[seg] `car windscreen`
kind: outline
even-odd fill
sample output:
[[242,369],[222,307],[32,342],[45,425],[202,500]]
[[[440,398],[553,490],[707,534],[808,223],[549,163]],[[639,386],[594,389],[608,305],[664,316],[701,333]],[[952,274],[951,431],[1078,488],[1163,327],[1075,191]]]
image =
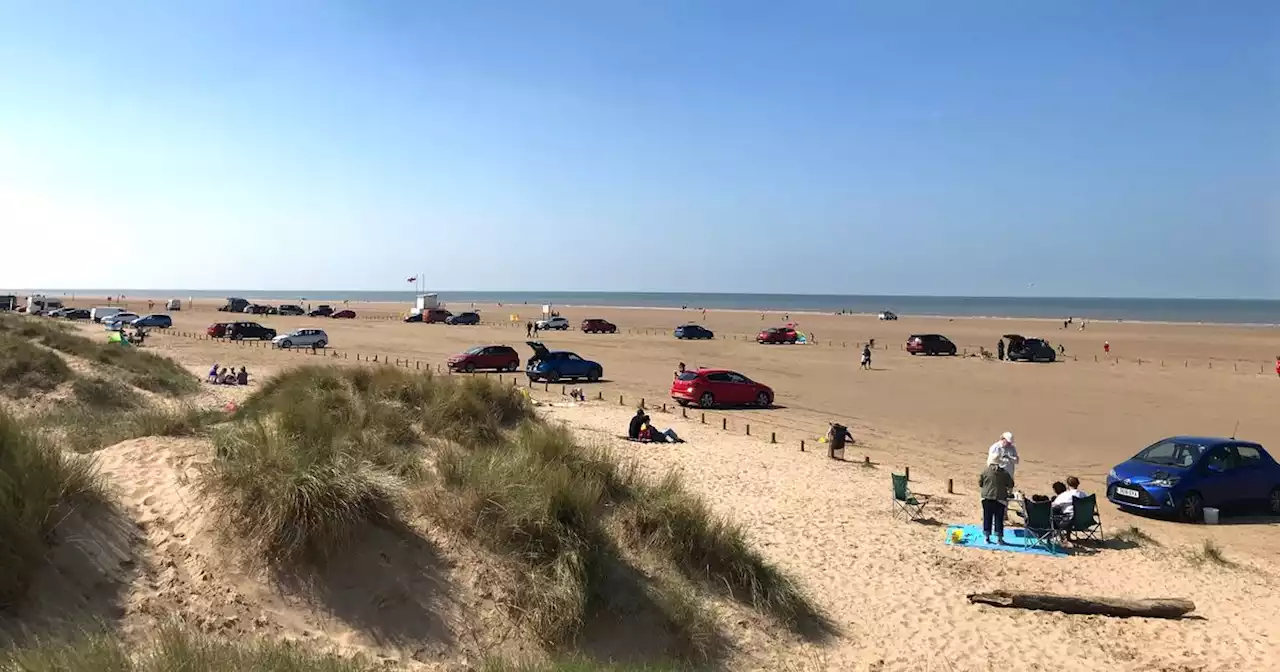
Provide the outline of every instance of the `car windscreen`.
[[1205,450],[1203,445],[1169,440],[1160,442],[1145,449],[1135,456],[1135,460],[1159,465],[1186,468],[1191,467],[1198,460]]
[[690,371],[685,371],[677,376],[677,379],[681,381],[690,381],[694,380],[698,378],[698,373]]
[[465,354],[472,355],[477,355],[482,354],[485,349],[484,345],[483,346],[475,347],[465,351]]

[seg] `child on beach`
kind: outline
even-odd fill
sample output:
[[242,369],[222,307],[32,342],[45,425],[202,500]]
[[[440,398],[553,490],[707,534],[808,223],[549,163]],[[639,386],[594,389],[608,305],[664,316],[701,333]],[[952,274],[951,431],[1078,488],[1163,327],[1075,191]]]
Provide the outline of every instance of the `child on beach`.
[[871,352],[869,346],[864,346],[860,361],[862,370],[870,370],[871,366]]

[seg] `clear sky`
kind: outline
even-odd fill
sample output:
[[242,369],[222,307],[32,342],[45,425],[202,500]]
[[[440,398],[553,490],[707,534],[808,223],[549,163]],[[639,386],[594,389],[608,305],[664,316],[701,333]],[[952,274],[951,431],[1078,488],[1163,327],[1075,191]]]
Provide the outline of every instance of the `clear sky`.
[[346,0],[126,0],[118,2],[0,0],[0,286],[31,288],[401,289],[407,276],[422,271],[431,289],[665,291],[1280,298],[1280,2],[1214,0],[779,2],[775,0]]

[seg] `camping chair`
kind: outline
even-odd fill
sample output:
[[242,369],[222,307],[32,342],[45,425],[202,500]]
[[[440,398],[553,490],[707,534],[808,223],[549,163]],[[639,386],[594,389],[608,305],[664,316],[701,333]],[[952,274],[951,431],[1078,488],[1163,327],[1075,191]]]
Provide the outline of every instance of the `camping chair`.
[[902,515],[905,520],[918,520],[923,518],[923,510],[929,501],[929,497],[925,495],[913,495],[910,491],[908,484],[908,479],[906,475],[892,474],[893,490],[893,496],[891,512],[895,516]]
[[1052,502],[1047,500],[1041,501],[1023,499],[1024,519],[1024,531],[1025,547],[1030,548],[1040,547],[1056,551],[1058,530],[1054,528],[1053,521]]
[[1069,526],[1062,531],[1063,537],[1068,541],[1075,543],[1083,539],[1094,541],[1105,541],[1096,502],[1096,495],[1091,495],[1073,498],[1073,516]]

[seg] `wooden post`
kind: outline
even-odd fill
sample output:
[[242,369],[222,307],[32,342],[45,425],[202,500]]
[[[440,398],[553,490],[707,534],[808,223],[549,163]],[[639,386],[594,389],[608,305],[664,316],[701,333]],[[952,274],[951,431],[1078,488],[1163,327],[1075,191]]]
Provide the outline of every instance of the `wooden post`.
[[687,408],[682,407],[681,412],[682,410],[682,418],[688,419],[687,418]]
[[547,391],[549,391],[549,382],[544,382],[544,392]]
[[802,440],[800,440],[800,452],[805,452],[805,442],[802,438]]
[[947,484],[947,494],[954,494],[953,483],[953,479],[949,478]]
[[750,426],[748,422],[745,426],[745,434],[749,436],[750,434]]
[[661,405],[661,411],[665,413],[667,410],[665,402],[664,401]]
[[770,442],[771,444],[775,444],[777,443],[776,438],[776,432],[771,432],[771,437]]
[[870,466],[871,462],[869,456],[864,456],[864,465],[869,466]]
[[727,418],[722,418],[722,430],[727,430]]
[[648,407],[646,407],[645,399],[642,397],[640,400],[640,405],[639,403],[640,408],[644,409]]
[[[910,481],[910,469],[908,465],[906,468],[905,466],[905,473],[904,473],[906,480]],[[867,459],[869,463],[869,456]]]
[[564,385],[562,385],[561,393],[563,397],[564,396],[566,395],[566,386]]
[[702,413],[701,414],[701,424],[706,424],[705,412],[704,412]]
[[623,395],[619,395],[619,405],[624,405],[624,400]]
[[598,391],[598,400],[602,401],[603,399],[603,393],[600,391]]

